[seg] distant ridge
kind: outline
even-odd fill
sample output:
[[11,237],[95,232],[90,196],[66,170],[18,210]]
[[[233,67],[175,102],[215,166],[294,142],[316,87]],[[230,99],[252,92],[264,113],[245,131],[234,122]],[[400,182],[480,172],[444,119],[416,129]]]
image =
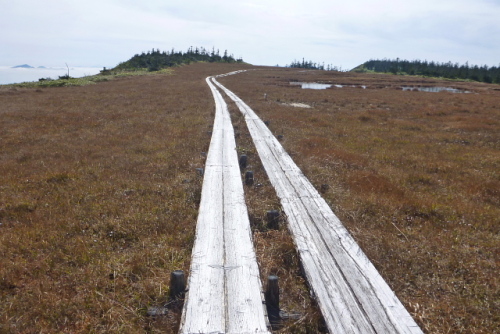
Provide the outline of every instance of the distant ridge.
[[21,65],[14,66],[11,68],[34,68],[34,67],[27,64],[25,64]]
[[379,60],[370,60],[358,66],[351,71],[360,73],[369,72],[390,73],[404,75],[420,75],[430,77],[436,77],[460,80],[469,80],[488,83],[493,83],[500,84],[500,67],[489,67],[485,65],[481,66],[475,65],[469,65],[468,62],[463,65],[456,63],[449,62],[445,63],[423,61],[417,60],[410,61],[397,58],[396,60],[385,59]]

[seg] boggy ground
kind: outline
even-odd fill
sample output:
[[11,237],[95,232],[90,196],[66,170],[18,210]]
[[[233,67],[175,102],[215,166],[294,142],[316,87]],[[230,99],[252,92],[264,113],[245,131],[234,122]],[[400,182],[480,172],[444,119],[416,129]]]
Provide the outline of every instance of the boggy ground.
[[[282,143],[305,174],[317,187],[399,297],[426,333],[498,333],[500,300],[498,281],[500,207],[500,86],[494,85],[377,74],[360,74],[268,68],[250,71],[238,75],[221,78],[221,82],[243,99],[266,121],[275,135],[283,135]],[[442,86],[468,90],[469,94],[438,93],[402,91],[400,86]],[[315,82],[345,85],[324,90],[303,89],[289,82]],[[307,104],[313,108],[293,108],[293,103]]]
[[[29,88],[0,87],[0,333],[113,333],[176,332],[180,311],[171,303],[166,315],[155,317],[146,315],[149,307],[167,304],[170,272],[178,268],[188,272],[202,182],[194,169],[203,166],[213,122],[214,102],[204,77],[246,68],[252,71],[219,79],[248,103],[269,125],[276,135],[284,135],[282,143],[312,182],[322,190],[328,202],[423,328],[430,333],[495,333],[498,327],[498,293],[499,159],[499,95],[498,86],[395,76],[339,73],[253,67],[245,65],[196,64],[175,69],[171,74],[123,77],[83,87]],[[246,153],[255,176],[255,185],[245,188],[262,277],[278,273],[282,289],[281,308],[300,316],[285,323],[280,333],[314,333],[323,331],[321,318],[300,274],[300,266],[284,221],[278,231],[265,228],[265,211],[279,208],[279,203],[259,161],[245,125],[235,106],[230,104],[239,153]],[[475,94],[404,92],[395,89],[409,80],[413,84],[463,87]],[[291,80],[367,85],[367,89],[349,87],[315,91],[288,85]],[[310,109],[295,108],[286,104],[296,102],[308,104]]]
[[155,318],[147,316],[148,307],[166,304],[171,270],[188,270],[201,190],[201,179],[194,169],[204,165],[203,153],[208,150],[214,113],[214,101],[205,80],[205,76],[236,70],[232,65],[206,65],[200,64],[178,68],[171,74],[123,77],[89,86],[32,89],[0,87],[0,333],[107,333],[176,332],[180,312],[174,308],[166,316]]

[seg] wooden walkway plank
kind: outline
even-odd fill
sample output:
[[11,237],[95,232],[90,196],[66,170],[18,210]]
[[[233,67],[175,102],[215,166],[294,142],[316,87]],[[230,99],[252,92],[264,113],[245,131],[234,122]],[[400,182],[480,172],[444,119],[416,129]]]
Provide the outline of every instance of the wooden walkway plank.
[[207,77],[206,81],[212,92],[216,105],[216,113],[210,146],[206,162],[197,226],[187,293],[181,321],[180,333],[229,333],[234,334],[269,333],[262,297],[262,290],[256,258],[253,247],[252,238],[237,155],[233,129],[225,101]]
[[288,217],[289,227],[299,253],[306,276],[327,324],[330,333],[392,333],[397,334],[406,333],[417,334],[422,332],[411,316],[333,212],[326,202],[303,174],[267,127],[248,105],[214,79],[214,81],[236,104],[245,117],[250,133],[268,176],[281,200],[284,211]]

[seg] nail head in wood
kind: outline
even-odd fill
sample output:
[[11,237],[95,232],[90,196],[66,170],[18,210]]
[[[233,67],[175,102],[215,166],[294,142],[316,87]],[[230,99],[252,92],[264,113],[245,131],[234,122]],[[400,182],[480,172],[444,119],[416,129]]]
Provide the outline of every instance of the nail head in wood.
[[184,295],[186,287],[185,286],[185,279],[184,272],[181,270],[176,270],[171,273],[170,288],[170,296],[173,300],[174,299],[182,298]]

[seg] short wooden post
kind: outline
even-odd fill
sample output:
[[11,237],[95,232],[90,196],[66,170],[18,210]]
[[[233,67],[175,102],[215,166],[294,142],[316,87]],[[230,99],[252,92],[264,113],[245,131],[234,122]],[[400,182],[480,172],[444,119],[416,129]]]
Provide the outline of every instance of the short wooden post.
[[278,277],[275,275],[268,276],[267,288],[265,292],[265,296],[266,306],[267,311],[270,322],[273,329],[278,329],[279,327],[281,318],[280,317],[279,292]]
[[245,174],[245,184],[248,186],[252,186],[254,182],[254,178],[253,171],[247,171]]
[[279,310],[280,308],[279,292],[279,288],[278,277],[275,275],[269,275],[268,278],[268,282],[266,291],[265,295],[266,303],[267,306]]
[[245,156],[244,154],[240,156],[239,161],[239,165],[241,170],[245,169],[247,167],[247,163],[248,159],[246,154]]
[[268,228],[276,230],[279,229],[279,220],[280,212],[277,210],[271,210],[267,212],[267,220]]
[[175,299],[182,298],[184,295],[186,287],[185,286],[185,279],[184,272],[181,270],[176,270],[171,273],[170,286],[170,297],[171,299]]

